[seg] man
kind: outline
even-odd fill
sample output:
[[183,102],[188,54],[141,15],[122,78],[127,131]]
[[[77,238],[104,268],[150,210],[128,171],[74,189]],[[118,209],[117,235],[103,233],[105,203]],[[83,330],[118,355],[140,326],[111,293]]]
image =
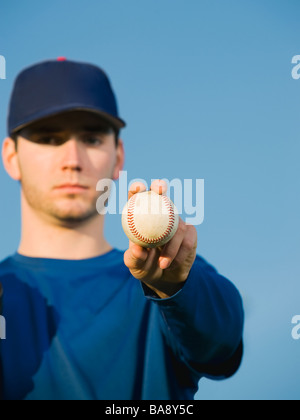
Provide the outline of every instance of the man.
[[[200,257],[196,256],[197,238],[196,229],[180,220],[179,228],[173,239],[162,249],[147,250],[131,243],[125,253],[111,247],[104,237],[104,217],[96,211],[96,185],[101,178],[117,180],[124,163],[124,145],[118,134],[125,124],[119,117],[115,97],[106,74],[96,66],[60,59],[34,65],[22,71],[16,80],[10,103],[8,122],[8,137],[4,140],[2,153],[4,166],[9,175],[21,185],[22,231],[18,252],[0,264],[0,282],[3,288],[2,313],[6,321],[6,340],[0,341],[2,399],[27,399],[144,400],[194,399],[200,377],[225,378],[234,374],[240,365],[242,354],[243,309],[239,294],[233,285]],[[165,185],[157,180],[151,188],[159,194],[165,193]],[[144,185],[136,184],[130,188],[129,196],[144,190]]]

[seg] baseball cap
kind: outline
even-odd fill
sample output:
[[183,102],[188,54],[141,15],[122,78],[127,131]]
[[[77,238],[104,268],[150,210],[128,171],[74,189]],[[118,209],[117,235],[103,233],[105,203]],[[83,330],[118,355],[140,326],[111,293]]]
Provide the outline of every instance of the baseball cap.
[[110,80],[102,69],[92,64],[66,60],[64,57],[60,57],[56,60],[50,60],[39,63],[24,69],[16,78],[10,100],[7,123],[8,135],[11,135],[35,122],[45,118],[73,110],[89,111],[98,115],[112,125],[113,128],[120,129],[127,125],[119,116],[116,98],[111,86]]

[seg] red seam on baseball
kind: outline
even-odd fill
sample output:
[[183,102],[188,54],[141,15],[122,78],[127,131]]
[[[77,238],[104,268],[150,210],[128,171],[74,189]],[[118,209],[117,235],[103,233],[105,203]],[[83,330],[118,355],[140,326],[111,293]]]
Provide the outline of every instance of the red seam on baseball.
[[169,211],[169,223],[167,228],[165,232],[157,238],[155,239],[146,238],[138,232],[137,228],[134,221],[134,210],[137,194],[135,194],[130,200],[128,208],[128,212],[127,219],[128,225],[131,232],[135,238],[145,243],[150,244],[154,244],[160,242],[169,236],[174,226],[175,222],[175,217],[174,210],[169,200],[166,196],[162,196],[162,198]]

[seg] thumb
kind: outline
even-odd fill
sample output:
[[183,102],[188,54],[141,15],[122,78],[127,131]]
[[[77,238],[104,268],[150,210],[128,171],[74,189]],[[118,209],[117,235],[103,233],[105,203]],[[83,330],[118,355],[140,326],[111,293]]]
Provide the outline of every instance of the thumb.
[[148,259],[149,253],[146,249],[139,246],[130,241],[129,245],[129,249],[125,252],[124,257],[124,262],[127,267],[131,270],[142,270],[145,265]]

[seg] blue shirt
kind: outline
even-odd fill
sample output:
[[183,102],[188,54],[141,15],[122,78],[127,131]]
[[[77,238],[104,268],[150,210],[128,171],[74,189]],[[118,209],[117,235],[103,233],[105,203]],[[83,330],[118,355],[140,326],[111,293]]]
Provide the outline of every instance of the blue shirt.
[[242,355],[243,310],[240,295],[234,286],[198,255],[185,286],[172,298],[161,299],[132,276],[123,261],[123,252],[114,250],[102,256],[85,260],[62,260],[31,258],[16,254],[0,264],[0,282],[3,287],[2,313],[6,321],[6,340],[0,340],[1,382],[2,399],[15,400],[189,400],[194,398],[201,377],[224,378],[231,376],[238,369]]

